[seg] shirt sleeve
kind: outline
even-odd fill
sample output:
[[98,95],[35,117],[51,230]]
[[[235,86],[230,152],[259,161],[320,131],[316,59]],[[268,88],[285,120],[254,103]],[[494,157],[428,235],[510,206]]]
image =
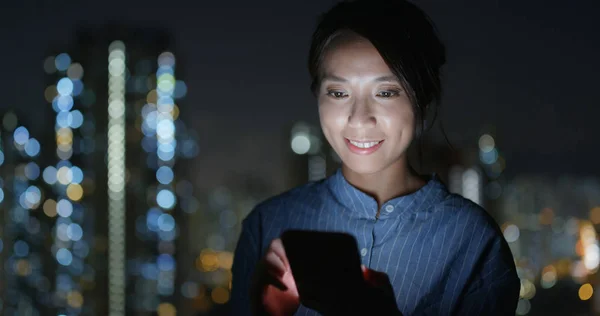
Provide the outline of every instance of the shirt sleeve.
[[463,298],[459,310],[455,315],[515,315],[515,312],[519,298],[520,284],[510,277],[503,278],[503,279],[487,284],[468,294]]
[[508,246],[502,237],[498,237],[494,242],[487,256],[485,256],[480,269],[475,275],[467,290],[460,300],[457,311],[454,315],[488,315],[492,316],[509,315],[515,315],[515,312],[519,298],[520,288],[520,282],[515,269],[513,257]]
[[258,232],[258,222],[252,220],[251,215],[242,222],[242,229],[234,254],[232,269],[232,284],[231,297],[229,303],[229,314],[242,316],[251,315],[251,310],[250,291],[253,274],[260,257],[260,250]]

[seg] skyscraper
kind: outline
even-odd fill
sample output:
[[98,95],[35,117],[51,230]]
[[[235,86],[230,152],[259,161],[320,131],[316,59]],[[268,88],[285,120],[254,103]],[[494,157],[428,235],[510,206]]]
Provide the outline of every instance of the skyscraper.
[[[48,207],[55,205],[58,215],[54,227],[54,246],[52,252],[59,264],[56,273],[55,302],[51,305],[58,310],[77,314],[87,309],[88,313],[101,315],[110,314],[116,315],[152,312],[168,313],[175,312],[178,283],[176,254],[181,214],[192,197],[184,176],[178,174],[176,160],[194,157],[199,151],[193,134],[179,118],[179,108],[175,102],[185,96],[188,87],[176,75],[176,60],[168,34],[160,30],[138,29],[116,26],[99,28],[82,28],[77,31],[73,47],[56,52],[47,58],[44,67],[48,75],[48,87],[44,93],[56,114],[55,133],[57,162],[44,170],[46,182],[54,188],[54,196]],[[74,236],[69,229],[75,224],[79,225]],[[74,269],[81,262],[82,269]]]

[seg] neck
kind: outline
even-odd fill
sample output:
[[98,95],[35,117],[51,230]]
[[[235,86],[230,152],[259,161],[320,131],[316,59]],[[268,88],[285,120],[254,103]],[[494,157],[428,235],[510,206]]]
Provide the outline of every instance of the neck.
[[378,210],[386,202],[391,199],[412,193],[421,188],[426,182],[424,178],[420,176],[410,167],[405,159],[400,159],[399,161],[375,173],[365,174],[356,173],[346,166],[342,165],[342,173],[348,182],[360,190],[373,197],[378,202]]

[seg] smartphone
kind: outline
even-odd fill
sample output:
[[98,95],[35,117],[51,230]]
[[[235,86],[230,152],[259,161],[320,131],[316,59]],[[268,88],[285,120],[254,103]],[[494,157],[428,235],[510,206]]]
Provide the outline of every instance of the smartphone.
[[360,299],[365,283],[361,267],[361,262],[356,239],[350,234],[334,232],[326,232],[303,230],[288,230],[283,233],[281,238],[299,294],[301,303],[307,307],[320,311],[339,311],[339,308],[349,307],[354,300]]

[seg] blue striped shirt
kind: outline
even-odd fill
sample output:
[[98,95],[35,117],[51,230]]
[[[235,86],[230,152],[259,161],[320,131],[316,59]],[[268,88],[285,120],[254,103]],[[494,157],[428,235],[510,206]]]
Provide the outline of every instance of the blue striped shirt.
[[[377,219],[378,205],[375,199],[351,185],[339,170],[324,180],[303,185],[259,204],[243,221],[241,234],[235,252],[232,270],[232,293],[230,304],[232,315],[250,315],[249,291],[251,276],[256,265],[274,238],[278,238],[286,229],[302,229],[348,233],[354,236],[358,242],[363,264],[371,269],[384,272],[388,275],[395,293],[397,306],[404,315],[514,315],[519,296],[520,285],[512,255],[495,221],[478,205],[456,194],[449,193],[444,185],[434,173],[424,186],[416,192],[390,200],[381,206],[380,214]],[[315,311],[301,305],[296,315],[320,315]]]

